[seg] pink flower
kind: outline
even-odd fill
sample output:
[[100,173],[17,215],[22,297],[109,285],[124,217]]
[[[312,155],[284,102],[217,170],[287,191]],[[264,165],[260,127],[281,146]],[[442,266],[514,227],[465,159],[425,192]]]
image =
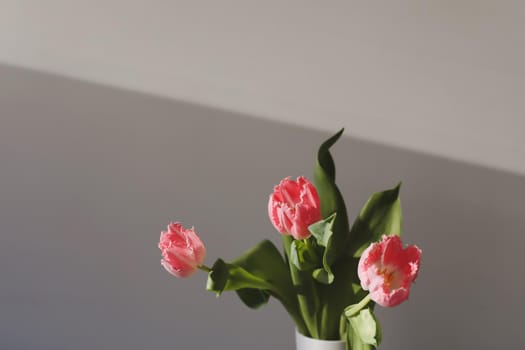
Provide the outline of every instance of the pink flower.
[[383,235],[380,242],[373,243],[365,250],[361,256],[358,267],[358,275],[361,281],[361,285],[364,290],[368,290],[373,301],[382,306],[389,307],[395,306],[408,299],[410,285],[417,277],[420,265],[421,251],[417,246],[411,245],[404,249],[400,238],[394,235],[390,236]]
[[282,234],[287,235],[291,235],[296,239],[304,239],[310,236],[308,226],[322,219],[320,208],[320,201],[315,187],[306,178],[299,176],[296,182],[290,178],[285,178],[274,188],[274,192],[270,196],[268,206],[268,210],[270,219],[275,228]]
[[195,232],[194,228],[188,229],[184,229],[179,222],[168,224],[168,231],[161,232],[160,239],[158,246],[162,253],[162,257],[161,264],[168,272],[177,277],[190,277],[204,261],[206,253],[205,247],[200,239]]

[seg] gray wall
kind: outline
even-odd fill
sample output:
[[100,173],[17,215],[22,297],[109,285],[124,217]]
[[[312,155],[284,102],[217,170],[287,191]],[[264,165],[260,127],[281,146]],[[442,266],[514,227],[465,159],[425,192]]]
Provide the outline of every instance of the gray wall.
[[435,0],[359,1],[273,0],[257,1],[235,0],[170,0],[0,0],[0,62],[7,63],[222,108],[330,132],[344,124],[352,127],[353,134],[367,140],[403,147],[525,174],[525,143],[521,132],[525,129],[525,106],[523,95],[525,88],[525,0]]
[[[202,107],[8,67],[0,65],[0,349],[37,349],[41,350],[86,349],[293,349],[293,325],[275,301],[259,311],[248,310],[230,293],[218,298],[204,290],[205,274],[179,281],[164,272],[159,263],[160,255],[156,245],[160,231],[171,219],[195,226],[209,249],[208,265],[218,256],[230,259],[262,239],[280,240],[266,217],[266,202],[273,185],[284,176],[310,175],[316,147],[328,134]],[[418,244],[423,250],[422,271],[408,303],[378,312],[384,331],[384,349],[519,349],[525,344],[524,315],[523,247],[525,243],[525,178],[479,167],[355,140],[349,122],[346,137],[334,147],[339,183],[353,217],[371,192],[387,188],[403,180],[404,237],[406,242]]]

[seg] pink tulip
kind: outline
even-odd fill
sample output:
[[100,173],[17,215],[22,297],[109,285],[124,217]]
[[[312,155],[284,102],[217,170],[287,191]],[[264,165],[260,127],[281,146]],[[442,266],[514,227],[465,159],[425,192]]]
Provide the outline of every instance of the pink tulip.
[[206,250],[202,242],[195,232],[194,228],[188,229],[184,229],[179,222],[168,224],[168,230],[161,232],[160,239],[158,246],[162,253],[162,257],[161,264],[168,272],[177,277],[189,277],[201,266],[205,258]]
[[404,249],[400,238],[394,235],[390,236],[383,235],[380,242],[372,243],[363,253],[360,259],[358,267],[358,275],[361,281],[362,288],[369,291],[371,299],[381,306],[390,307],[395,306],[408,299],[411,284],[417,277],[420,265],[421,251],[417,246],[411,245]]
[[305,177],[298,177],[296,182],[289,178],[283,179],[279,185],[275,186],[274,191],[270,196],[268,206],[268,210],[270,219],[275,228],[282,234],[287,235],[291,235],[296,239],[304,239],[310,236],[308,226],[322,219],[320,208],[320,201],[315,187]]

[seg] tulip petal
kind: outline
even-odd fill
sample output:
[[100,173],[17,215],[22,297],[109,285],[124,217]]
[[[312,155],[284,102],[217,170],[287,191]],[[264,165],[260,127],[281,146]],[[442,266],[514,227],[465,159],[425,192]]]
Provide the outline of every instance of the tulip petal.
[[417,276],[420,264],[421,250],[415,246],[403,247],[401,240],[398,236],[389,236],[383,235],[380,242],[373,243],[365,250],[361,256],[358,267],[358,275],[361,281],[361,285],[364,290],[368,290],[372,299],[381,306],[395,306],[406,300],[409,296],[410,286]]
[[189,229],[184,229],[180,223],[176,222],[168,224],[168,231],[161,232],[160,239],[158,246],[161,251],[163,259],[161,261],[162,265],[168,272],[177,277],[190,277],[204,261],[206,254],[206,250],[204,245],[196,233],[193,228]]
[[269,196],[268,210],[268,214],[271,221],[276,230],[284,235],[291,235],[296,239],[304,239],[310,236],[308,226],[321,219],[321,212],[319,206],[319,198],[314,186],[305,178],[301,176],[295,181],[288,177],[280,181],[279,185],[275,186],[273,193]]
[[173,275],[180,278],[188,277],[194,273],[196,269],[191,265],[186,262],[185,259],[181,259],[173,256],[166,255],[161,261],[162,266],[169,272]]

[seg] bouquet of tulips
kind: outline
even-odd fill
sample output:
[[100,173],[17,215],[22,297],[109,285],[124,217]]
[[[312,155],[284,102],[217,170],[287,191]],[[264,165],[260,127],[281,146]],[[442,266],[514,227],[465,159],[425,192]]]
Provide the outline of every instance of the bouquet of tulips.
[[335,182],[335,165],[329,150],[342,134],[343,129],[322,144],[318,151],[313,177],[315,185],[304,177],[283,179],[275,188],[269,199],[268,214],[273,226],[282,236],[284,254],[269,240],[263,241],[230,263],[218,258],[210,268],[203,264],[207,250],[193,228],[187,230],[179,223],[171,223],[166,231],[161,233],[159,245],[163,258],[160,262],[168,272],[177,277],[189,277],[198,269],[205,271],[208,276],[206,288],[220,295],[223,291],[235,291],[244,304],[251,308],[257,308],[265,304],[272,297],[279,300],[292,318],[298,331],[306,337],[327,340],[345,340],[347,349],[375,349],[381,341],[381,330],[374,313],[375,304],[385,307],[395,306],[408,299],[411,283],[416,279],[420,264],[421,250],[415,245],[404,247],[400,239],[401,228],[400,185],[388,190],[373,194],[364,205],[355,221],[350,225],[342,196]]

